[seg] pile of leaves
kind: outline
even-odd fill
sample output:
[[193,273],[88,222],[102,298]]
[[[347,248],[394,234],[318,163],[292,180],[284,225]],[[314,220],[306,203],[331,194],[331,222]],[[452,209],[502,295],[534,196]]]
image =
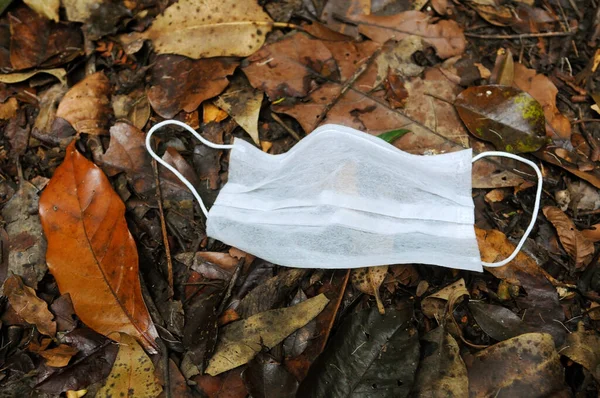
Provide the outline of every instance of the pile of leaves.
[[[586,0],[454,0],[244,0],[0,0],[0,397],[48,396],[215,397],[406,397],[499,397],[596,396],[600,391],[600,253],[596,244],[600,239],[600,131],[598,82],[600,15]],[[272,155],[284,153],[321,124],[338,123],[373,134],[412,154],[432,155],[472,148],[474,153],[496,150],[522,154],[540,164],[544,175],[544,195],[534,231],[514,262],[476,273],[417,264],[395,264],[351,270],[294,269],[278,266],[206,236],[205,218],[187,188],[173,174],[153,162],[144,145],[147,130],[168,117],[185,122],[210,141],[221,144],[243,139]],[[483,262],[499,261],[510,255],[532,216],[536,179],[529,168],[510,159],[485,159],[473,165],[476,232]],[[209,205],[227,181],[228,153],[202,145],[181,128],[164,127],[152,142],[160,156],[188,179]]]

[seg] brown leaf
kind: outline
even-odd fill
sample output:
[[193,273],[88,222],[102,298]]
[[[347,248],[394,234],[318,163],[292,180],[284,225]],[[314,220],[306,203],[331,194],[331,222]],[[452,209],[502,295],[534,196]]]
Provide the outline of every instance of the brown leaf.
[[254,0],[240,2],[236,0],[211,0],[205,1],[181,0],[167,8],[163,14],[157,17],[150,28],[140,35],[133,35],[135,39],[142,38],[152,40],[156,52],[160,54],[177,54],[196,59],[220,56],[246,56],[250,55],[260,48],[264,42],[266,34],[271,30],[273,23],[271,19]]
[[12,97],[3,103],[0,103],[0,120],[7,120],[13,118],[17,116],[17,112],[19,107],[17,99]]
[[189,112],[195,111],[203,101],[219,94],[226,88],[229,83],[226,76],[231,75],[239,63],[232,59],[224,58],[193,60],[177,55],[161,55],[156,58],[155,64],[151,71],[150,86],[147,92],[149,101],[153,109],[164,118],[170,118],[182,110]]
[[321,21],[324,21],[329,28],[342,34],[358,38],[359,34],[358,26],[344,23],[339,20],[339,17],[345,17],[353,15],[357,15],[370,14],[371,10],[371,0],[330,0],[326,2],[321,14]]
[[384,265],[380,266],[377,266],[365,268],[352,269],[351,280],[355,288],[364,293],[375,296],[379,312],[384,315],[385,311],[380,295],[379,290],[388,273],[389,265]]
[[302,97],[308,94],[315,86],[314,80],[320,76],[327,77],[335,79],[337,68],[336,63],[329,49],[319,40],[313,39],[302,33],[296,33],[265,47],[247,59],[250,65],[242,67],[252,86],[267,93],[270,99],[274,100],[285,97]]
[[162,391],[162,387],[158,383],[154,373],[154,365],[150,359],[134,338],[122,332],[119,339],[119,350],[112,369],[103,387],[97,392],[96,396],[108,398],[121,396],[147,398],[154,398]]
[[40,134],[49,134],[52,130],[52,126],[56,118],[57,107],[67,90],[66,86],[60,84],[56,84],[45,91],[40,96],[40,110],[33,126],[33,130],[38,132]]
[[455,21],[447,20],[442,20],[436,24],[430,23],[430,18],[427,14],[416,11],[406,11],[398,14],[388,16],[370,15],[348,16],[348,19],[359,24],[359,32],[379,43],[383,43],[390,39],[395,40],[401,40],[407,36],[412,35],[420,36],[426,42],[434,47],[439,57],[443,59],[462,54],[465,50],[466,42],[463,31]]
[[57,367],[63,367],[67,366],[70,360],[73,356],[80,351],[76,348],[65,344],[61,344],[57,347],[52,349],[46,350],[39,352],[39,355],[43,357],[46,361],[46,366]]
[[550,396],[564,389],[564,372],[552,338],[549,334],[541,333],[528,333],[506,340],[479,352],[475,354],[473,360],[467,364],[469,380],[469,397],[483,397],[496,396],[500,390],[503,396],[512,397],[535,397]]
[[583,237],[595,243],[600,241],[600,224],[593,224],[590,229],[586,229],[581,231],[581,233]]
[[109,98],[111,91],[111,86],[109,81],[103,72],[98,72],[91,75],[87,76],[81,81],[74,85],[65,95],[60,103],[55,115],[68,121],[78,133],[85,133],[97,135],[102,134],[108,134],[108,128],[112,111]]
[[136,90],[127,95],[116,95],[112,96],[112,106],[114,113],[116,119],[128,119],[133,125],[139,129],[143,128],[149,119],[151,111],[149,102],[146,93],[141,90]]
[[258,120],[263,98],[263,92],[253,89],[249,84],[246,78],[242,76],[233,79],[225,92],[216,99],[215,104],[229,114],[236,122],[241,127],[247,132],[256,144],[260,144],[258,128]]
[[19,73],[12,73],[0,75],[0,82],[7,83],[14,83],[21,82],[27,80],[36,75],[42,73],[51,75],[55,77],[59,80],[62,85],[66,85],[66,70],[61,68],[54,68],[52,69],[47,69],[35,70],[27,72]]
[[[135,127],[127,123],[117,122],[110,130],[111,139],[108,150],[99,159],[101,165],[108,175],[112,176],[124,171],[135,192],[146,197],[155,198],[155,178],[151,158],[145,147],[145,134]],[[170,172],[160,167],[159,172],[161,184],[161,192],[165,199],[177,201],[190,199],[190,194],[183,184]],[[179,154],[171,152],[171,156],[177,156],[178,161],[182,161]],[[188,172],[184,172],[192,179],[197,179],[190,176]]]
[[[58,167],[40,199],[40,216],[48,242],[46,259],[50,270],[56,280],[61,293],[69,293],[77,314],[82,321],[95,330],[107,336],[116,331],[126,332],[140,340],[147,350],[154,352],[155,340],[158,336],[142,297],[138,269],[138,256],[135,243],[128,229],[124,215],[125,207],[102,171],[77,151],[73,142],[68,148],[64,162]],[[77,272],[73,272],[73,264],[77,264]]]
[[51,22],[40,16],[26,6],[19,6],[10,13],[10,61],[14,70],[26,69],[35,67],[48,68],[66,63],[82,53],[83,47],[83,40],[79,27]]
[[41,223],[37,213],[39,199],[38,190],[35,186],[27,181],[22,181],[18,191],[4,206],[1,213],[6,223],[6,231],[9,237],[8,258],[8,272],[20,276],[29,286],[36,287],[38,282],[44,277],[48,269],[45,261],[46,247],[46,241],[43,236]]
[[571,135],[571,125],[569,121],[556,107],[556,98],[558,91],[556,87],[548,77],[542,74],[538,74],[534,69],[530,69],[519,63],[514,63],[514,75],[513,86],[527,92],[541,104],[545,115],[547,125],[547,135],[551,137],[558,137],[562,139],[569,139]]
[[40,333],[53,337],[56,333],[56,324],[53,320],[54,316],[48,309],[47,303],[43,300],[37,297],[35,291],[30,287],[25,285],[19,276],[11,275],[5,282],[3,288],[4,295],[7,297],[12,308],[28,323],[36,326]]
[[557,231],[561,243],[566,252],[574,259],[576,268],[581,269],[588,265],[592,258],[595,251],[593,242],[587,240],[576,227],[572,220],[563,212],[559,208],[552,206],[547,206],[543,208],[543,212],[547,219],[553,224]]
[[464,297],[469,297],[470,295],[465,286],[465,282],[462,278],[454,283],[443,288],[439,291],[423,299],[421,305],[423,313],[427,316],[441,322],[446,314],[452,314],[455,304]]
[[600,338],[595,330],[586,331],[583,323],[579,322],[577,326],[577,331],[573,333],[568,334],[565,342],[563,346],[560,350],[560,354],[581,365],[593,375],[597,382],[600,382]]
[[541,105],[527,93],[512,87],[490,85],[486,86],[469,87],[458,95],[454,103],[462,120],[474,136],[494,144],[496,149],[513,153],[534,152],[543,146],[545,142],[544,114]]

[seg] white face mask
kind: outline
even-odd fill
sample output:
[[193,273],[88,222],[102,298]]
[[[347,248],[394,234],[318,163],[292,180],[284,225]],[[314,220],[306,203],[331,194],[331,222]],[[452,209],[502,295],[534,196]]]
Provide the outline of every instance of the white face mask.
[[[502,152],[484,152],[473,158],[471,149],[434,156],[409,155],[377,137],[340,125],[324,125],[315,130],[285,154],[269,155],[243,140],[235,138],[233,145],[220,145],[209,142],[187,125],[178,121],[166,120],[153,126],[146,137],[147,149],[154,159],[172,172],[192,191],[207,219],[207,235],[218,240],[276,264],[293,267],[312,268],[351,268],[390,264],[421,263],[482,272],[482,266],[501,266],[511,261],[517,254],[533,227],[538,214],[542,188],[542,174],[535,163],[515,155]],[[501,156],[519,160],[533,167],[538,177],[537,195],[531,222],[514,252],[505,260],[493,264],[481,261],[474,229],[474,205],[471,194],[471,163],[485,156]],[[228,181],[221,190],[209,212],[196,190],[179,172],[156,155],[151,148],[150,139],[156,130],[168,124],[175,124],[185,128],[203,143],[216,149],[231,149]]]

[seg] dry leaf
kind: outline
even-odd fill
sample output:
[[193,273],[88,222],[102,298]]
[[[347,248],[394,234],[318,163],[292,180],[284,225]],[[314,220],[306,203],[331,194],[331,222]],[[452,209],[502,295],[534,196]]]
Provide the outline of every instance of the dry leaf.
[[96,397],[104,397],[106,398],[115,397],[155,398],[163,391],[154,374],[154,365],[150,359],[134,338],[122,332],[119,339],[119,350],[111,371],[103,387],[97,392]]
[[78,83],[73,86],[64,96],[57,109],[56,116],[64,119],[68,121],[78,133],[99,134],[108,134],[108,128],[112,111],[109,98],[111,90],[110,82],[103,72],[98,72],[88,76]]
[[48,19],[58,22],[59,20],[59,14],[60,0],[24,0],[24,3],[28,5],[32,9],[40,15]]
[[117,95],[112,97],[112,107],[116,119],[128,119],[133,125],[139,129],[143,128],[149,119],[151,111],[149,102],[146,93],[141,90],[136,90],[128,95]]
[[600,224],[594,224],[588,229],[582,230],[581,233],[585,238],[595,243],[600,241]]
[[98,6],[106,0],[61,0],[62,5],[65,9],[68,21],[81,22],[86,22],[92,14],[92,9]]
[[214,122],[218,123],[224,120],[229,116],[226,112],[209,102],[203,102],[203,123],[207,123]]
[[543,208],[543,212],[547,219],[553,224],[557,231],[561,243],[566,252],[574,259],[576,268],[581,269],[588,265],[592,258],[595,250],[593,242],[587,239],[575,226],[572,220],[562,211],[558,208],[553,206],[547,206]]
[[236,122],[241,127],[249,134],[257,145],[260,144],[258,128],[258,120],[263,98],[263,93],[252,88],[244,76],[233,79],[228,88],[215,102],[215,104],[229,114]]
[[359,34],[358,26],[341,22],[337,16],[346,17],[352,15],[359,15],[370,14],[371,10],[371,0],[327,0],[323,8],[320,19],[331,29],[342,34],[358,38]]
[[73,356],[79,352],[77,348],[65,344],[61,344],[57,347],[52,349],[46,350],[39,352],[39,355],[43,357],[46,361],[46,366],[57,367],[63,367],[67,366],[70,360]]
[[569,121],[556,107],[556,98],[558,91],[556,87],[548,77],[542,74],[538,74],[534,69],[530,69],[519,63],[514,63],[514,75],[513,86],[527,92],[541,104],[545,115],[547,126],[547,136],[557,136],[563,139],[569,139],[571,135],[571,125]]
[[17,99],[15,97],[11,97],[5,102],[0,104],[0,120],[7,120],[16,117],[17,113],[19,107]]
[[15,83],[24,81],[38,74],[42,73],[49,74],[56,77],[60,82],[61,84],[66,85],[66,73],[65,69],[59,68],[55,68],[53,69],[46,69],[30,71],[28,72],[18,73],[0,74],[0,82],[5,83]]
[[40,333],[53,337],[56,333],[56,323],[53,321],[54,315],[49,311],[47,303],[43,300],[37,297],[35,290],[25,285],[19,276],[11,275],[5,282],[3,286],[3,294],[7,297],[10,304],[17,314],[28,323],[36,326]]
[[470,295],[466,288],[464,279],[462,278],[452,284],[445,287],[436,293],[428,296],[422,300],[421,307],[424,314],[429,317],[435,319],[439,322],[442,320],[447,313],[451,314],[455,304],[458,300],[464,297],[469,297]]
[[325,307],[329,301],[323,293],[291,307],[271,310],[254,315],[244,320],[231,323],[225,326],[220,333],[220,338],[214,354],[209,363],[206,373],[213,376],[247,363],[264,347],[271,348],[278,344],[295,331],[304,326],[319,314]]
[[247,59],[248,65],[242,67],[252,86],[265,92],[271,100],[287,97],[302,97],[308,94],[315,85],[314,80],[320,76],[336,79],[337,66],[332,54],[325,44],[319,40],[312,39],[303,33],[296,33],[264,47]]
[[152,40],[155,51],[161,55],[166,53],[183,55],[195,59],[222,56],[249,56],[260,48],[264,42],[266,34],[272,29],[273,21],[254,0],[239,1],[235,0],[181,0],[166,9],[163,14],[157,17],[150,28],[141,34],[133,34],[123,40],[130,41],[142,38]]
[[233,73],[238,64],[235,60],[224,58],[197,60],[193,60],[177,55],[162,55],[157,57],[156,62],[151,72],[150,87],[147,92],[149,101],[153,109],[160,115],[166,118],[171,118],[182,110],[189,112],[195,111],[203,101],[219,94],[230,84],[226,77]]
[[600,337],[595,330],[586,331],[583,322],[579,322],[577,326],[577,331],[573,333],[568,334],[564,346],[559,350],[560,354],[581,365],[590,372],[597,381],[600,382]]
[[52,132],[52,126],[56,118],[57,107],[67,91],[67,86],[60,84],[56,84],[39,95],[40,101],[40,110],[33,126],[33,130],[43,134],[48,134]]
[[[89,327],[106,336],[116,331],[125,332],[138,338],[148,351],[154,352],[158,335],[142,297],[138,268],[138,256],[135,243],[128,229],[124,215],[125,206],[102,171],[77,151],[73,142],[67,149],[65,160],[56,170],[40,199],[40,216],[48,244],[46,260],[62,294],[69,293],[78,316]],[[76,273],[72,265],[77,264]]]
[[365,268],[360,268],[352,270],[351,279],[355,288],[366,294],[373,295],[376,300],[378,309],[381,314],[386,313],[380,296],[379,290],[388,273],[389,265],[383,265],[381,266],[377,266]]
[[435,24],[430,23],[431,18],[427,14],[417,11],[406,11],[398,14],[387,16],[371,15],[349,16],[348,19],[359,24],[359,32],[379,43],[384,43],[389,40],[394,40],[399,41],[409,35],[414,35],[419,36],[427,43],[434,47],[439,57],[445,59],[456,55],[460,55],[465,51],[466,42],[463,31],[455,21],[447,20],[443,20]]

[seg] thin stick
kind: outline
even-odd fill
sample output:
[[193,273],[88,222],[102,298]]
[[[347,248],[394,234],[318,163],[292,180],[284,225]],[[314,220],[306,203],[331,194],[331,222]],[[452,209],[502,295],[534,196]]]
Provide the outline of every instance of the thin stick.
[[542,33],[514,34],[496,35],[486,35],[471,33],[465,33],[465,36],[469,37],[485,39],[523,39],[527,38],[550,37],[559,37],[572,36],[574,32],[544,32]]
[[289,133],[296,141],[300,141],[301,137],[292,129],[284,123],[282,119],[275,113],[271,111],[271,117]]
[[167,260],[167,271],[168,283],[171,290],[171,295],[173,292],[173,268],[169,242],[164,214],[160,184],[158,169],[156,160],[152,159],[152,164],[155,177],[156,193],[158,203],[160,220],[161,222],[161,228],[164,246],[165,246],[165,252]]
[[581,119],[570,122],[573,124],[577,124],[590,122],[591,123],[596,122],[600,122],[600,119]]

